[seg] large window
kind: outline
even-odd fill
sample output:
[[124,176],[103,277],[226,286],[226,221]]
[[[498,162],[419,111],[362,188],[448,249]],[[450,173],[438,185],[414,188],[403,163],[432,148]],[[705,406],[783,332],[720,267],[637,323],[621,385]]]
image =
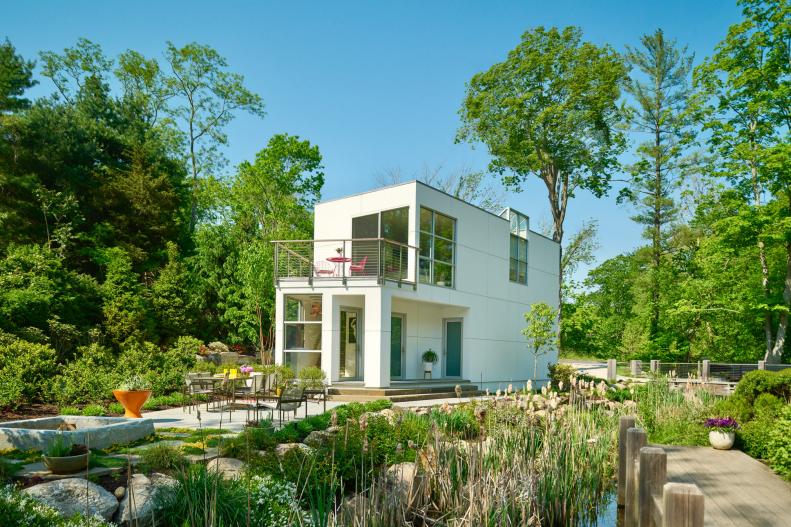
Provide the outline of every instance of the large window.
[[406,279],[408,270],[408,252],[402,244],[408,244],[409,218],[409,207],[402,207],[352,219],[352,239],[371,238],[382,238],[400,243],[395,244],[385,243],[381,245],[381,266],[379,262],[380,252],[380,244],[376,241],[352,241],[352,262],[359,263],[365,261],[364,270],[359,272],[358,275],[373,276],[377,275],[377,269],[381,269],[387,279]]
[[456,220],[450,217],[429,209],[421,207],[420,214],[420,251],[419,274],[420,282],[447,287],[454,287],[455,281],[455,259],[456,245],[455,241],[456,225]]
[[322,331],[322,295],[287,295],[284,299],[284,362],[292,367],[295,373],[307,366],[321,366]]
[[528,231],[528,218],[518,212],[510,210],[510,250],[509,277],[510,281],[527,285],[527,267],[528,259],[527,255],[528,245],[527,237]]

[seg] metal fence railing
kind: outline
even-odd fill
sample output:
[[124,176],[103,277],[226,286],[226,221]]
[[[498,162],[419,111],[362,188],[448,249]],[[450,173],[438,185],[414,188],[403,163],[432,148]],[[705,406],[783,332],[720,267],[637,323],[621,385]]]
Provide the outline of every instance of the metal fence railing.
[[375,279],[380,283],[386,280],[416,284],[417,268],[417,247],[382,238],[362,238],[357,239],[304,240],[286,240],[274,242],[274,278],[276,283],[282,280],[334,280]]
[[674,362],[661,362],[657,360],[644,361],[636,360],[625,362],[620,362],[610,358],[607,362],[607,377],[613,379],[619,376],[626,377],[646,377],[652,374],[664,375],[676,380],[697,379],[709,382],[737,383],[746,373],[757,370],[778,371],[791,368],[791,364],[768,364],[763,361],[755,363],[713,363],[707,360],[692,363]]

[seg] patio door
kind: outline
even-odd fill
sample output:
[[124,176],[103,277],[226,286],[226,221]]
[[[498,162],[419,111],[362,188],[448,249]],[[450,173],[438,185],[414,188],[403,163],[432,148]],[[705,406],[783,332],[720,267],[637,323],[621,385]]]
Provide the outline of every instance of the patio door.
[[445,377],[461,377],[462,343],[462,319],[458,318],[444,320],[443,337],[443,345],[445,369]]
[[404,366],[405,324],[405,316],[401,314],[391,314],[390,369],[390,375],[391,379],[404,379],[404,374],[403,370]]
[[360,310],[351,308],[341,308],[340,313],[340,343],[339,366],[339,377],[343,380],[357,380],[361,379],[362,365],[362,343],[361,339],[362,333]]

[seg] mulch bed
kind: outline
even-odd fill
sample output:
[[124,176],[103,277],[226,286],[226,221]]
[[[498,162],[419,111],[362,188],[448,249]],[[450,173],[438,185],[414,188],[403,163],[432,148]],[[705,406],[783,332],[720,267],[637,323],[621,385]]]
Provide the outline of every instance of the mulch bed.
[[31,404],[24,404],[13,410],[8,409],[0,410],[0,421],[6,421],[35,418],[57,416],[58,414],[58,406],[52,404],[35,403]]

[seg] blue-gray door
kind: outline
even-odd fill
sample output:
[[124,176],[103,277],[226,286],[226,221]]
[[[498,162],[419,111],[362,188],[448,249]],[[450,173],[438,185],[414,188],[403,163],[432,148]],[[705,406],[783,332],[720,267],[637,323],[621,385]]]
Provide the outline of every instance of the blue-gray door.
[[462,319],[448,319],[444,321],[444,344],[445,366],[445,376],[450,377],[461,377],[462,337]]
[[403,378],[403,365],[404,343],[404,316],[400,314],[392,314],[391,319],[390,366],[390,377],[393,379],[399,379]]

